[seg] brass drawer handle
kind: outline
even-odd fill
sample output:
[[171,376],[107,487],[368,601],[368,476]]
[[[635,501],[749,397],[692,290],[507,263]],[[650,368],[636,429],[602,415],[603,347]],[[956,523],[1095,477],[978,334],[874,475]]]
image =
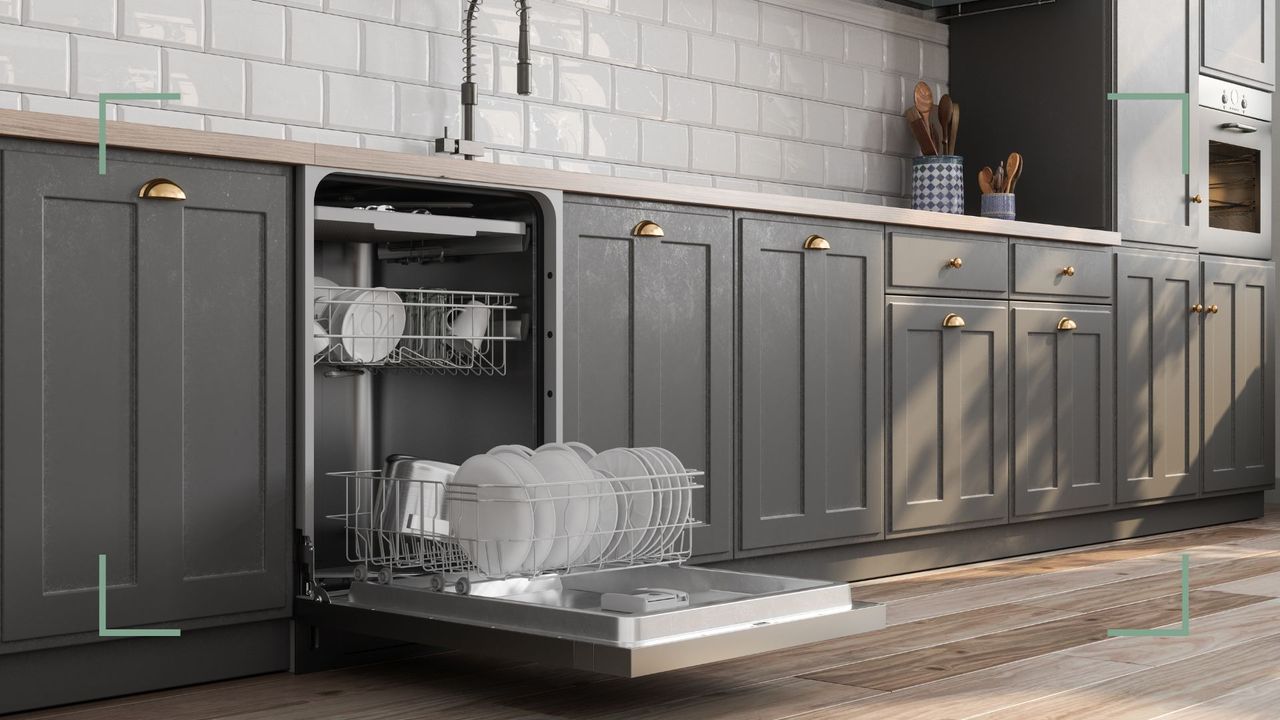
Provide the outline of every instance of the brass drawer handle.
[[829,241],[820,235],[813,234],[807,237],[803,246],[805,250],[827,250],[831,248]]
[[1202,304],[1197,303],[1192,305],[1190,309],[1190,313],[1202,313],[1206,310]]
[[955,313],[948,313],[942,322],[942,327],[947,328],[963,328],[966,326],[966,322],[962,317]]
[[665,235],[663,228],[655,222],[648,220],[642,220],[635,225],[631,231],[631,235],[635,237],[664,237]]
[[1190,201],[1193,203],[1199,204],[1203,203],[1203,199],[1201,194],[1197,193],[1190,198]]
[[1068,317],[1062,317],[1057,324],[1057,331],[1075,331],[1078,327],[1076,322]]
[[1206,311],[1211,314],[1218,314],[1219,310],[1219,306],[1215,304],[1207,307]]
[[949,259],[946,265],[949,267],[957,269],[962,268],[963,262],[962,258],[958,257],[953,258]]
[[179,200],[186,200],[187,196],[181,187],[169,179],[163,178],[155,178],[144,184],[138,192],[138,197],[146,199]]
[[1072,266],[1069,265],[1061,269],[1060,273],[1068,277],[1073,277],[1076,273],[1076,269]]

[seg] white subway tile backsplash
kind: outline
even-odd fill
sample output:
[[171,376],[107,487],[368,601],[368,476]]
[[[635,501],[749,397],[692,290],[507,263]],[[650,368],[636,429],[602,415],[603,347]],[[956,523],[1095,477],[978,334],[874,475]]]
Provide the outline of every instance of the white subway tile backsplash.
[[616,15],[600,13],[587,13],[587,54],[596,58],[623,64],[635,64],[638,59],[639,37],[639,26],[634,20]]
[[781,88],[781,57],[779,51],[748,45],[739,45],[738,52],[738,79],[740,83],[754,87],[777,90]]
[[26,5],[26,13],[24,24],[39,27],[66,30],[83,34],[114,36],[116,29],[116,0],[30,0]]
[[438,0],[399,0],[399,23],[411,27],[449,32],[458,32],[461,26],[462,2],[442,2]]
[[478,39],[499,40],[509,41],[517,37],[519,20],[512,2],[482,2],[477,11],[474,33]]
[[249,81],[248,114],[255,119],[295,124],[322,124],[324,119],[324,77],[320,71],[254,61],[249,63]]
[[614,72],[615,95],[614,108],[619,111],[648,117],[659,118],[663,116],[663,103],[664,97],[663,76],[652,72],[622,68],[616,68]]
[[706,32],[711,32],[713,25],[713,15],[712,0],[667,0],[667,23]]
[[288,18],[290,30],[289,41],[289,63],[295,65],[353,73],[359,72],[359,41],[360,21],[351,18],[290,8]]
[[884,146],[884,119],[891,121],[896,117],[901,120],[901,115],[884,115],[880,113],[854,108],[845,108],[845,145],[852,147],[875,151],[881,151]]
[[219,53],[280,62],[285,59],[285,7],[246,0],[206,0],[208,6],[210,49]]
[[327,10],[332,13],[347,15],[386,22],[394,22],[396,18],[396,0],[327,0]]
[[771,95],[761,95],[761,132],[768,135],[779,135],[796,138],[801,137],[803,132],[803,104],[801,100],[789,96]]
[[842,145],[845,141],[845,108],[839,105],[812,101],[804,101],[804,114],[803,137],[809,141],[832,145]]
[[204,10],[202,0],[119,0],[123,23],[122,37],[151,42],[201,48],[204,42]]
[[871,70],[865,70],[863,74],[865,82],[865,97],[864,106],[871,109],[876,109],[892,113],[901,113],[906,107],[903,80],[901,76],[889,74]]
[[22,0],[0,0],[0,22],[7,22],[16,23],[20,22],[21,18]]
[[806,187],[804,190],[805,197],[837,201],[843,201],[845,194],[841,191],[818,187]]
[[615,10],[619,13],[649,20],[663,21],[663,0],[615,0]]
[[903,170],[902,159],[897,157],[877,154],[866,154],[865,158],[866,166],[866,191],[894,195],[902,192],[904,174]]
[[124,122],[197,130],[205,130],[204,117],[195,113],[162,110],[146,107],[140,107],[129,105],[120,105],[117,109],[117,119]]
[[612,72],[609,65],[595,62],[561,58],[558,61],[558,86],[556,96],[558,103],[607,109],[610,105]]
[[22,97],[20,93],[8,91],[0,91],[0,108],[11,110],[20,110],[22,105]]
[[207,129],[213,132],[277,139],[285,139],[286,134],[284,125],[227,117],[211,116],[206,119]]
[[782,90],[792,94],[808,97],[823,97],[824,91],[824,66],[821,60],[801,55],[783,54],[782,59]]
[[598,113],[587,113],[587,154],[592,157],[623,162],[637,162],[639,142],[638,120],[631,117]]
[[694,127],[691,131],[692,151],[692,169],[717,174],[733,175],[737,170],[737,137],[731,132]]
[[689,128],[665,122],[645,120],[641,122],[641,160],[645,165],[675,168],[687,168],[689,164]]
[[327,119],[326,126],[350,131],[394,134],[396,117],[395,102],[395,83],[386,80],[335,73],[326,73],[327,107]]
[[456,88],[462,82],[463,70],[463,50],[460,38],[446,35],[432,34],[429,39],[430,55],[429,66],[431,82],[437,84],[448,85]]
[[604,175],[611,175],[612,171],[612,167],[607,163],[588,161],[566,158],[555,158],[556,169],[568,172],[574,172],[587,174]]
[[865,88],[864,71],[857,67],[828,61],[824,65],[824,84],[823,99],[847,106],[861,106],[864,101]]
[[802,13],[769,4],[762,4],[761,9],[761,41],[765,44],[789,50],[802,50],[803,44]]
[[714,187],[714,180],[712,176],[676,171],[666,171],[665,176],[666,182],[673,184],[685,185],[701,187]]
[[641,25],[641,50],[640,63],[644,67],[670,73],[683,74],[688,73],[689,63],[689,35],[685,30],[655,25]]
[[694,34],[691,38],[692,48],[692,74],[707,79],[729,83],[735,82],[736,76],[736,46],[731,40]]
[[0,87],[15,90],[64,95],[69,92],[69,69],[70,39],[67,34],[39,29],[7,25],[0,25],[0,81]]
[[362,147],[369,149],[391,152],[404,153],[420,155],[430,155],[434,153],[434,144],[425,141],[409,139],[383,135],[362,134],[360,138]]
[[903,155],[909,157],[917,155],[919,151],[918,146],[904,118],[899,116],[883,114],[885,134],[884,149],[886,153]]
[[675,77],[668,77],[666,81],[666,115],[668,119],[683,122],[708,125],[713,123],[713,86],[706,82]]
[[610,6],[611,0],[558,0],[561,2],[568,4],[580,5],[591,9],[604,10],[608,10]]
[[[538,52],[531,52],[531,93],[527,98],[549,102],[553,101],[555,88],[554,56]],[[506,95],[517,96],[517,52],[515,48],[504,46],[497,46],[497,62],[498,92]]]
[[715,176],[714,181],[715,187],[722,189],[747,192],[760,192],[760,186],[758,181],[733,177]]
[[[99,102],[93,101],[30,94],[24,96],[24,106],[26,110],[34,112],[98,119],[99,115]],[[108,105],[107,110],[107,120],[116,120],[116,105]]]
[[428,79],[429,61],[429,34],[421,30],[373,22],[362,23],[363,74],[388,79],[425,83]]
[[476,139],[488,145],[518,149],[523,149],[525,135],[524,124],[524,103],[510,99],[488,96],[482,96],[479,100],[475,113],[476,123]]
[[922,73],[924,77],[936,79],[949,77],[949,51],[947,46],[930,42],[922,42]]
[[782,172],[782,142],[776,139],[745,135],[738,135],[738,152],[739,174],[750,177],[771,180],[780,179]]
[[170,49],[164,51],[166,74],[165,92],[180,92],[181,98],[178,102],[166,101],[166,108],[177,110],[196,110],[209,113],[243,115],[245,111],[245,60],[183,50]]
[[[533,46],[549,50],[581,55],[584,48],[584,33],[583,12],[580,8],[541,3],[530,13],[530,41]],[[515,40],[515,35],[507,35],[506,40]],[[493,0],[490,4],[497,4],[497,0]]]
[[820,186],[824,181],[824,147],[805,143],[786,142],[783,149],[783,178],[788,181]]
[[798,185],[773,182],[766,182],[762,181],[760,184],[760,191],[773,194],[794,196],[795,197],[804,197],[806,188],[803,186]]
[[289,126],[287,130],[287,139],[302,142],[353,147],[359,147],[361,138],[360,134],[312,127],[303,127]]
[[581,155],[584,150],[584,126],[582,113],[580,110],[533,104],[527,104],[528,125],[527,140],[528,148],[533,151],[560,154]]
[[661,169],[638,166],[624,165],[614,166],[614,176],[624,178],[662,182],[664,178],[664,174]]
[[419,138],[435,138],[443,135],[445,128],[449,128],[449,136],[458,137],[462,135],[459,95],[456,90],[445,90],[401,83],[397,85],[398,135]]
[[759,13],[760,3],[750,0],[716,0],[715,7],[715,33],[726,35],[755,42],[758,38],[760,23]]
[[884,62],[883,33],[878,30],[858,25],[847,25],[845,29],[845,59],[849,62],[877,69],[883,68]]
[[160,69],[160,51],[158,47],[87,36],[73,36],[75,64],[73,76],[74,81],[72,95],[88,99],[96,99],[102,93],[157,93],[161,90]]
[[759,131],[759,94],[753,91],[724,85],[716,85],[714,89],[715,103],[715,123],[721,127],[751,132]]
[[805,53],[838,60],[843,59],[845,54],[845,24],[833,19],[815,15],[805,14],[803,18],[803,36]]
[[555,159],[550,157],[512,152],[498,151],[494,153],[496,162],[502,164],[537,168],[550,170],[555,168]]
[[921,43],[918,39],[894,34],[883,34],[885,67],[887,70],[901,74],[911,78],[919,78],[921,73]]
[[834,147],[826,147],[824,151],[824,161],[825,185],[846,190],[860,190],[864,187],[866,166],[863,153],[851,149]]

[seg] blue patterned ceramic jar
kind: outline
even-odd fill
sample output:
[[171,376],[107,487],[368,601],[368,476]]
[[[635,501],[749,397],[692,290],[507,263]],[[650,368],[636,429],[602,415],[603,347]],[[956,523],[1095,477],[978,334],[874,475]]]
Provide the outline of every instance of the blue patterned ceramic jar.
[[991,193],[982,195],[980,212],[983,217],[987,217],[1008,220],[1014,220],[1016,216],[1015,194],[1011,193]]
[[912,209],[923,210],[954,214],[964,214],[964,190],[963,157],[954,155],[914,157],[912,169]]

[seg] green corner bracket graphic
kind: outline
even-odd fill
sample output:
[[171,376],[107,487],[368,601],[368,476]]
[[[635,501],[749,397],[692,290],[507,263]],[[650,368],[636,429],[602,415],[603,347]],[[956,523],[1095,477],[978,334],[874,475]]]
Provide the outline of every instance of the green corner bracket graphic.
[[1163,629],[1109,629],[1107,633],[1108,637],[1184,637],[1190,635],[1189,584],[1189,554],[1182,554],[1181,600],[1182,616],[1180,627]]
[[103,175],[107,174],[106,155],[106,114],[107,104],[112,101],[127,100],[181,100],[181,93],[100,93],[98,103],[98,135],[99,165],[98,174]]
[[1116,92],[1107,94],[1107,100],[1179,100],[1182,104],[1182,170],[1184,175],[1190,175],[1190,98],[1189,93],[1145,92]]
[[106,595],[107,583],[106,578],[107,558],[106,554],[99,554],[98,559],[98,627],[100,637],[181,637],[181,629],[107,629],[106,624]]

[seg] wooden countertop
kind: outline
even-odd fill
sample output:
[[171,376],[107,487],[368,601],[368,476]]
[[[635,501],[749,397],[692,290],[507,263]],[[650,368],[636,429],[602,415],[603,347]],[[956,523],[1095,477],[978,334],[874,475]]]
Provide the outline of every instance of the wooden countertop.
[[[108,146],[296,165],[312,165],[440,179],[488,183],[644,200],[733,208],[1007,236],[1106,245],[1119,245],[1119,233],[1034,223],[945,214],[874,205],[682,185],[435,157],[110,121],[107,130]],[[0,109],[0,135],[95,145],[99,139],[97,119]]]

